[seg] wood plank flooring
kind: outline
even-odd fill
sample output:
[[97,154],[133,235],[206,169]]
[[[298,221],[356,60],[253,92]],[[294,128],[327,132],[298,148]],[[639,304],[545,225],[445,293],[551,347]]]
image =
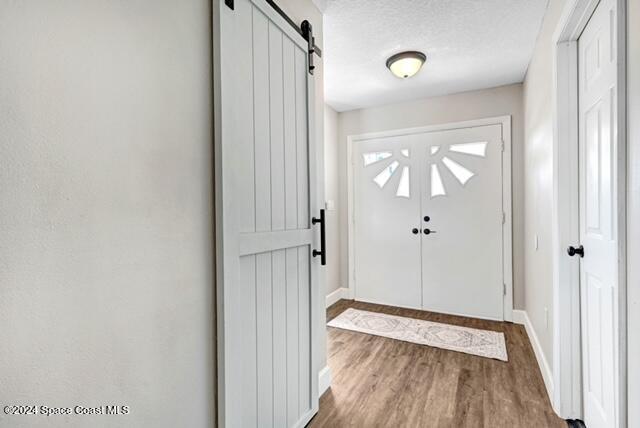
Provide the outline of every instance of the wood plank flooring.
[[308,427],[485,427],[489,428],[514,427],[567,427],[566,423],[552,411],[531,345],[523,327],[515,324],[481,320],[351,301],[342,300],[327,309],[327,320],[331,319],[349,307],[470,327],[505,332],[509,363],[371,335],[332,328],[327,328],[328,362],[332,372],[332,387],[320,398],[320,409]]

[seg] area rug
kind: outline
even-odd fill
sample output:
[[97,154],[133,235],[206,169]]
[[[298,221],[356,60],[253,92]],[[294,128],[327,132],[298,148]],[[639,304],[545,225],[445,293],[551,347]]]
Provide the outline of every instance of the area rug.
[[328,323],[327,326],[364,333],[450,350],[504,361],[508,361],[504,333],[457,326],[391,315],[360,310],[349,308]]

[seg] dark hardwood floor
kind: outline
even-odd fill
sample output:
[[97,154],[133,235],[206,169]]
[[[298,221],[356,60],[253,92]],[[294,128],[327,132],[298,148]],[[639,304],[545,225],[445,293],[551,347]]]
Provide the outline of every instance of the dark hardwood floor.
[[470,327],[505,332],[509,363],[376,336],[332,328],[327,328],[328,362],[332,372],[332,387],[320,398],[320,409],[308,427],[477,427],[497,428],[502,427],[567,427],[566,423],[553,412],[529,340],[523,327],[515,324],[481,320],[350,301],[342,300],[327,309],[327,319],[331,319],[349,307]]

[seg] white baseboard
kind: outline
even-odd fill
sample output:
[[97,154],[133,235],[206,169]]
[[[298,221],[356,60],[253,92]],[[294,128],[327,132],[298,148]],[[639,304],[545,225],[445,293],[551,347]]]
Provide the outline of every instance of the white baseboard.
[[318,384],[319,390],[319,397],[330,387],[331,383],[331,372],[329,366],[325,366],[319,373],[319,380]]
[[340,300],[349,298],[349,289],[344,287],[341,287],[330,293],[326,296],[326,307],[328,307]]
[[525,326],[526,328],[526,321],[524,320],[528,320],[528,316],[527,316],[526,312],[527,311],[514,309],[513,312],[513,323]]
[[553,374],[547,361],[536,333],[526,311],[522,310],[513,310],[513,322],[524,326],[532,346],[543,378],[550,402],[553,402],[554,393]]

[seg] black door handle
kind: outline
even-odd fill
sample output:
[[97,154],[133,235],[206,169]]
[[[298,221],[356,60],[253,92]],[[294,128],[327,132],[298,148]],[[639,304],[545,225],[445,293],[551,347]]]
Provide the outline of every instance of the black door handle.
[[413,234],[417,234],[419,233],[419,229],[417,228],[413,228],[412,231]]
[[427,228],[426,227],[423,231],[424,234],[428,235],[434,233],[438,233],[435,231],[431,230]]
[[573,257],[573,256],[577,254],[582,258],[584,257],[584,249],[582,245],[580,245],[580,246],[576,248],[572,246],[569,246],[567,250],[568,255]]
[[321,246],[321,250],[319,251],[314,249],[312,252],[312,257],[321,256],[321,265],[326,265],[326,237],[325,224],[326,226],[325,217],[325,210],[321,208],[320,213],[320,218],[312,217],[312,224],[314,225],[320,222]]

